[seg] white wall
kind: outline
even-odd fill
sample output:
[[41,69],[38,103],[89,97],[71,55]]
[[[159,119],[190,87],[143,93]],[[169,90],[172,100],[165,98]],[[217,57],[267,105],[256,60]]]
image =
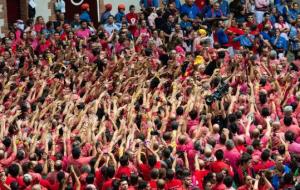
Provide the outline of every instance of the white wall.
[[51,16],[51,11],[52,10],[48,9],[48,5],[50,1],[51,0],[36,0],[36,17],[39,16],[43,16],[43,17],[46,23],[48,21],[50,16]]
[[[1,31],[1,29],[4,25],[4,20],[2,17],[0,20],[0,36],[1,38],[5,36],[4,35]],[[1,3],[0,8],[0,9],[1,14],[4,10],[3,11],[3,6]]]

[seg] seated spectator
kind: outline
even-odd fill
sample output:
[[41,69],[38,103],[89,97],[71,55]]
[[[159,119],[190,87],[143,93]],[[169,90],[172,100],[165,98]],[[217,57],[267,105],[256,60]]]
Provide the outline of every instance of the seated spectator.
[[106,32],[110,35],[114,32],[117,32],[121,29],[117,26],[118,25],[114,23],[114,18],[111,14],[108,18],[107,22],[106,23],[105,25],[104,23],[104,28]]
[[197,15],[201,14],[199,9],[195,4],[193,1],[194,0],[186,0],[184,4],[180,7],[180,12],[181,14],[185,14],[187,15],[189,19],[195,19]]

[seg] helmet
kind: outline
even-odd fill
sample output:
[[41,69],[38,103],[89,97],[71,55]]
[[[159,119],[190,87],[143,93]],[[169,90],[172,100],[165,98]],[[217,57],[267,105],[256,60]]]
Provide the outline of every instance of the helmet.
[[207,35],[207,34],[206,30],[202,29],[199,29],[198,31],[199,35],[203,37]]
[[125,4],[119,4],[118,7],[118,9],[125,9]]
[[81,6],[82,11],[83,10],[85,10],[89,9],[89,4],[87,3],[83,3]]
[[107,10],[111,10],[112,8],[112,4],[108,3],[109,4],[105,4],[105,9]]

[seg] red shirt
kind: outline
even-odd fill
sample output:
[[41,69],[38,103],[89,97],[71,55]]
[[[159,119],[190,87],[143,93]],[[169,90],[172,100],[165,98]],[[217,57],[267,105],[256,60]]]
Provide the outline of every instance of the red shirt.
[[194,175],[196,181],[195,182],[197,186],[198,184],[199,189],[203,189],[203,181],[204,177],[210,172],[207,170],[195,170]]
[[222,161],[216,161],[211,164],[211,169],[212,171],[217,173],[222,172],[222,170],[226,169],[228,171],[229,175],[233,176],[234,175],[231,166],[230,166],[224,162]]
[[121,176],[123,175],[127,175],[125,176],[130,177],[131,171],[131,169],[127,166],[120,166],[117,171],[116,173],[116,177],[119,178],[123,177]]
[[[151,178],[150,173],[151,175],[151,170],[154,168],[152,168],[147,164],[140,164],[139,167],[139,171],[140,169],[142,176],[143,174],[144,180],[149,181],[150,181]],[[161,168],[160,162],[156,162],[155,166],[153,167],[159,169]]]
[[284,126],[280,128],[281,132],[285,132],[284,133],[288,131],[290,131],[294,133],[295,137],[295,139],[300,136],[300,127],[299,129],[298,125],[293,125],[293,124],[289,126]]
[[217,184],[211,189],[214,190],[226,190],[226,187],[224,183],[220,183],[222,184]]
[[97,187],[100,187],[98,186],[104,182],[104,181],[103,177],[101,173],[101,170],[99,169],[95,171],[95,181],[97,185]]
[[126,13],[126,18],[130,26],[129,25],[128,30],[132,33],[130,34],[135,34],[135,33],[137,30],[138,19],[138,15],[135,13],[128,13],[127,15]]
[[151,189],[156,189],[157,187],[157,181],[155,180],[150,180],[149,184],[150,184]]
[[113,179],[108,179],[110,180],[105,181],[102,187],[102,190],[110,189],[112,186]]
[[[13,177],[9,176],[6,178],[5,184],[6,182],[6,186],[7,184],[9,186],[12,182],[17,181],[17,179]],[[5,190],[4,185],[3,187],[2,183],[0,183],[0,190]]]
[[275,165],[275,162],[271,160],[267,160],[266,162],[261,161],[258,163],[254,165],[253,164],[253,168],[256,173],[260,170],[268,169],[269,168]]
[[182,187],[182,183],[181,180],[176,179],[172,179],[172,180],[167,182],[165,185],[165,189],[168,190],[174,190]]
[[237,145],[236,148],[240,153],[246,152],[246,147],[243,145]]
[[203,9],[206,4],[206,1],[204,0],[195,0],[195,3],[197,7],[201,10]]
[[250,188],[246,185],[244,185],[240,187],[236,190],[249,190]]

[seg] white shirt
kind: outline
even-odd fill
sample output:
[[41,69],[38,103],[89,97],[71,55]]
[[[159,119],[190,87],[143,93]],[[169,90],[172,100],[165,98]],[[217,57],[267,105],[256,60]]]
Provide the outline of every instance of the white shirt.
[[33,8],[37,7],[36,6],[35,0],[29,0],[29,5]]

